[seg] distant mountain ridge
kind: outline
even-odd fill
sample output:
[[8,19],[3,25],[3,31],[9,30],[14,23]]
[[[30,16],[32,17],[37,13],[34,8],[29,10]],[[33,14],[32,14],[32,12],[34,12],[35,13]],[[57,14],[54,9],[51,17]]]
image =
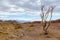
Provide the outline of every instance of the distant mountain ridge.
[[[30,23],[31,21],[21,20],[3,20],[5,21],[1,20],[0,21],[1,22],[17,22],[26,23]],[[52,20],[51,22],[53,23],[60,22],[60,19],[56,19],[58,20]],[[41,23],[41,21],[33,21],[31,22],[34,23]]]
[[21,20],[0,20],[0,22],[21,22],[21,23],[25,22],[29,22],[31,21]]
[[[60,19],[56,19],[58,20],[52,20],[51,23],[60,23]],[[32,22],[25,22],[28,23],[41,23],[41,21],[34,21]]]
[[60,22],[60,19],[56,19],[58,20],[52,20],[51,22],[55,23],[56,21],[56,23],[59,22]]

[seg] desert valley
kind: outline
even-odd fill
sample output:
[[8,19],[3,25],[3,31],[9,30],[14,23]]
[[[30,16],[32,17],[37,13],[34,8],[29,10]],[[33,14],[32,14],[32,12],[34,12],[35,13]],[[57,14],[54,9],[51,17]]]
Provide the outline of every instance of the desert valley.
[[43,33],[42,26],[40,21],[28,22],[23,23],[17,22],[13,20],[14,21],[9,20],[11,21],[1,21],[0,19],[0,40],[60,40],[60,18],[59,20],[51,21],[51,24],[49,28],[48,29],[48,35],[44,35]]

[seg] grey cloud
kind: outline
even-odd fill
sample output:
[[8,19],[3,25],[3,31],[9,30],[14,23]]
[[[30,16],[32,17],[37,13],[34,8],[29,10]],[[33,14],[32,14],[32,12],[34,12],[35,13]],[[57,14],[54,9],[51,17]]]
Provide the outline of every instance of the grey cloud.
[[30,2],[34,2],[38,0],[30,0]]
[[[28,9],[37,11],[40,10],[40,6],[35,5],[35,6],[32,5],[28,3],[23,4],[25,5],[21,5],[21,7],[26,8]],[[18,6],[20,6],[19,4]]]
[[48,5],[57,4],[57,6],[60,2],[60,0],[46,0],[42,1],[44,0],[40,1],[47,6]]
[[60,5],[60,0],[43,0],[45,1],[42,0],[42,4],[47,5],[45,6],[55,5],[56,6],[54,10],[54,12],[56,12],[60,13],[60,7],[58,9],[58,5],[59,7]]
[[10,8],[6,6],[0,6],[0,11],[8,11]]
[[22,1],[20,0],[16,1],[18,0],[15,0],[11,1],[13,0],[8,1],[12,4],[17,6],[20,7],[26,8],[32,10],[37,10],[35,11],[41,10],[39,8],[41,7],[37,5],[34,6],[29,3],[32,2],[34,3],[38,0],[29,0],[28,2],[24,2],[24,4],[22,5],[18,3]]
[[[40,11],[40,5],[36,5],[38,4],[34,5],[30,4],[32,1],[32,3],[36,3],[37,0],[27,0],[29,1],[23,0],[5,0],[6,3],[7,2],[12,5],[16,5],[17,6],[13,8],[18,9],[21,7],[25,9],[25,10],[34,11]],[[51,4],[55,4],[60,5],[60,0],[55,0],[51,1],[49,0],[45,1],[47,0],[42,0],[43,4],[46,4],[46,6]],[[0,11],[7,11],[11,9],[9,8],[11,7],[9,7],[3,3],[4,0],[0,0]],[[60,9],[56,9],[55,11],[58,12],[59,11],[60,12],[59,10],[60,10]],[[20,3],[23,2],[23,4]],[[11,12],[12,11],[10,11],[10,12]]]
[[[37,11],[40,10],[40,6],[37,5],[35,5],[36,6],[30,4],[30,2],[35,3],[37,0],[29,0],[30,1],[24,2],[24,0],[5,0],[5,3],[7,1],[8,3],[12,5],[16,5],[16,7],[14,7],[16,9],[20,8],[20,7],[24,8],[26,10],[27,8],[29,10]],[[0,0],[1,3],[1,5],[0,5],[0,11],[6,11],[9,10],[10,8],[2,2],[4,2],[4,0]],[[24,4],[22,5],[22,4],[20,4],[20,2],[23,2]],[[1,5],[3,5],[1,6]],[[25,1],[26,1],[26,0]]]
[[56,12],[60,13],[60,7],[58,8],[57,6],[54,11],[55,12]]

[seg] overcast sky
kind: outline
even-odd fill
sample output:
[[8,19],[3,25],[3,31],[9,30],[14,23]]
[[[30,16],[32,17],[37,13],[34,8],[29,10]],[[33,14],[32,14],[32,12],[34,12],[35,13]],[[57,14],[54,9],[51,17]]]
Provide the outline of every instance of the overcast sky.
[[40,6],[42,2],[45,6],[46,4],[46,7],[52,5],[56,5],[56,7],[53,12],[53,19],[52,17],[53,20],[58,19],[60,18],[60,0],[0,0],[0,20],[20,20],[33,21],[37,21],[41,20],[40,17]]

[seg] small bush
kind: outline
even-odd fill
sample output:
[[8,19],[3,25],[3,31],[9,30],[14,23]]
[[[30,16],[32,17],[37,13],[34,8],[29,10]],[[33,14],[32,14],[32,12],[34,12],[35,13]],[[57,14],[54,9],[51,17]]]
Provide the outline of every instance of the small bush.
[[15,29],[19,29],[23,27],[22,26],[18,24],[16,24]]
[[28,27],[34,27],[34,25],[32,24]]

